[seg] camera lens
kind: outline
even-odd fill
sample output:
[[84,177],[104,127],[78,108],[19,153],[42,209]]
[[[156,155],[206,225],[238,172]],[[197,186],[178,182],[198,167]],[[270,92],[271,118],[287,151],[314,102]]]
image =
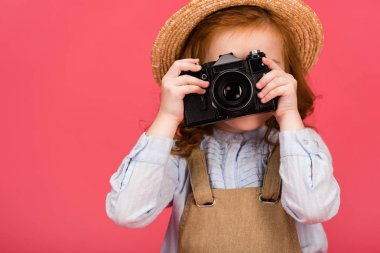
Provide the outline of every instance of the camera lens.
[[223,93],[226,99],[232,101],[237,100],[241,97],[242,93],[242,89],[239,83],[231,83],[227,85],[226,85],[223,91]]
[[247,75],[242,72],[236,71],[226,71],[219,75],[214,79],[213,86],[213,94],[214,102],[221,108],[230,111],[235,111],[243,109],[250,101],[252,99],[253,87],[251,82]]

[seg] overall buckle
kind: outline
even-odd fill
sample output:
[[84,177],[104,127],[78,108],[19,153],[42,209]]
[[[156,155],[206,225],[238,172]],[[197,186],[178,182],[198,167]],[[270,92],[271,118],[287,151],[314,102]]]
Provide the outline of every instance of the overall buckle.
[[216,198],[214,198],[212,203],[208,203],[201,205],[200,205],[196,203],[197,206],[202,208],[205,207],[210,207],[214,206],[216,200],[214,199]]
[[270,198],[268,199],[262,198],[262,194],[261,193],[258,197],[258,200],[263,203],[275,204],[279,202],[280,198],[277,199],[277,200]]

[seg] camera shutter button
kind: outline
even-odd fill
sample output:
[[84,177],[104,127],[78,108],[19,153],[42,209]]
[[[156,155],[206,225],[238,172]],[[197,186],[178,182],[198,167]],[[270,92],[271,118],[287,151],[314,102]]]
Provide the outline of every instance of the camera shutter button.
[[202,80],[206,80],[207,78],[207,74],[202,74],[201,77]]

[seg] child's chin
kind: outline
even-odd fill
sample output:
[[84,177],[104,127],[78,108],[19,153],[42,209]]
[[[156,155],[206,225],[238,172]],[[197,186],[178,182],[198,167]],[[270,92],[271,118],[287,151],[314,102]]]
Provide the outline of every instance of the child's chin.
[[237,124],[233,124],[229,126],[237,130],[238,131],[242,131],[242,132],[255,130],[256,129],[260,127],[261,126],[263,125],[251,124],[239,124],[235,125]]
[[255,114],[238,117],[224,122],[232,127],[241,129],[246,131],[255,129],[265,124],[265,121],[271,117],[271,113],[264,113],[260,114]]
[[227,120],[220,124],[219,125],[224,126],[223,128],[231,131],[238,132],[250,131],[258,128],[264,124],[265,120],[260,119],[252,115],[248,115],[250,116],[244,116]]

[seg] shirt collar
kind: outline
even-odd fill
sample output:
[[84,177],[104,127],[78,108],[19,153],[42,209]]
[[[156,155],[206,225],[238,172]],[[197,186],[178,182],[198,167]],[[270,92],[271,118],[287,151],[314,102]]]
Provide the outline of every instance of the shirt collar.
[[240,133],[237,133],[231,132],[214,127],[213,130],[213,135],[216,140],[220,142],[241,142],[249,140],[255,140],[259,141],[262,140],[265,134],[267,127],[265,124],[253,130]]

